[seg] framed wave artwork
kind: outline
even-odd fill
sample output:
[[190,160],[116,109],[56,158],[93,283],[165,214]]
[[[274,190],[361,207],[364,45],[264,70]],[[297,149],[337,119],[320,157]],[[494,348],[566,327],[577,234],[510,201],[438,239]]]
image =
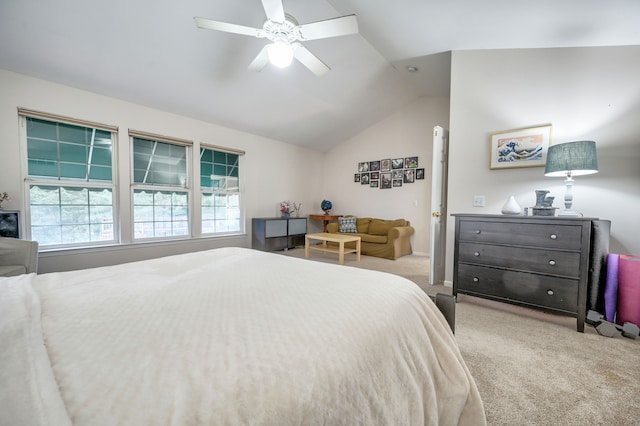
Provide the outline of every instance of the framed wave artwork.
[[545,166],[547,152],[551,139],[551,125],[537,127],[526,128],[497,133],[491,135],[491,152],[490,169],[512,168]]

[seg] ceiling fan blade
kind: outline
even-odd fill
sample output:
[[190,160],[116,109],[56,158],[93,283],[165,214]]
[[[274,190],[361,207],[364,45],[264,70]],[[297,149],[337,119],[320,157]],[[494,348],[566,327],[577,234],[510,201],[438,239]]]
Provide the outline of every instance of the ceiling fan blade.
[[299,43],[292,43],[294,57],[300,62],[313,72],[316,76],[320,77],[325,75],[330,71],[329,67],[307,49]]
[[273,22],[282,23],[285,21],[285,15],[283,7],[281,0],[262,0],[262,2],[267,18]]
[[267,51],[268,46],[264,46],[248,67],[249,70],[257,72],[261,71],[269,62],[268,49]]
[[208,19],[199,17],[194,17],[194,20],[198,28],[208,29],[232,33],[251,36],[259,37],[260,29],[239,25],[223,22]]
[[301,40],[310,40],[333,37],[345,35],[353,34],[358,32],[358,25],[356,15],[349,15],[341,17],[307,24],[300,25],[300,29],[302,37]]

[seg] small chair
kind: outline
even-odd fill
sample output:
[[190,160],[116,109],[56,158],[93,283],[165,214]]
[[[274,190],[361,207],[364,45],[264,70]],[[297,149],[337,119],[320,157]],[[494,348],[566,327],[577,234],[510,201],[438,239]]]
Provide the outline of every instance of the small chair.
[[33,241],[21,240],[13,238],[0,237],[0,276],[12,276],[30,273],[37,273],[38,251],[38,241]]

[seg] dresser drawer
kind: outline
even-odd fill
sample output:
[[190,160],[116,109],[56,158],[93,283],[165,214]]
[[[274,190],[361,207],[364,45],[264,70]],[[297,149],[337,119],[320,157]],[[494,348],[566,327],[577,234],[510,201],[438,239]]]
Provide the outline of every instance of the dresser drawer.
[[482,297],[488,296],[507,301],[515,301],[533,306],[553,309],[573,313],[577,313],[578,299],[578,280],[574,279],[553,277],[523,272],[513,271],[473,265],[458,264],[457,291],[471,295],[476,294]]
[[576,252],[556,251],[545,249],[526,248],[462,242],[459,245],[459,262],[464,262],[536,272],[574,277],[580,277],[580,253]]
[[582,227],[578,225],[548,224],[527,223],[504,221],[505,222],[495,221],[489,222],[481,221],[465,220],[460,222],[459,241],[483,242],[538,247],[575,250],[580,251],[581,245]]

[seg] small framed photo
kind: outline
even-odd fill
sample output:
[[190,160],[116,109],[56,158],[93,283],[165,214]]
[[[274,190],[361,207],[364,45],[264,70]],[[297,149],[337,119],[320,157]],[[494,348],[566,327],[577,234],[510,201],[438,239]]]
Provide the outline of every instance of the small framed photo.
[[390,171],[391,169],[391,160],[389,159],[382,159],[381,162],[380,171],[384,172],[386,171]]
[[392,173],[392,179],[403,179],[403,170],[401,169],[399,170],[393,170]]
[[551,139],[551,125],[537,127],[527,128],[513,130],[497,133],[491,135],[490,169],[530,167],[545,166],[547,152]]
[[374,188],[378,188],[379,186],[379,180],[371,180],[370,183],[370,187]]
[[381,173],[380,178],[381,176],[380,183],[380,188],[383,189],[389,189],[393,186],[392,185],[391,173]]
[[415,179],[418,180],[422,180],[425,178],[424,173],[424,168],[417,168],[415,172]]
[[417,168],[418,166],[418,157],[406,157],[404,161],[404,168]]
[[415,170],[413,169],[405,169],[404,171],[403,182],[406,183],[413,183],[415,180]]
[[358,163],[358,172],[362,173],[363,172],[368,172],[369,170],[369,162],[362,162]]
[[394,179],[393,182],[393,187],[401,187],[403,186],[403,182],[402,179]]
[[356,173],[355,175],[354,173],[354,182],[359,183],[360,181],[360,173]]
[[379,180],[380,176],[380,172],[372,172],[374,171],[370,172],[370,180]]
[[369,173],[361,173],[360,181],[361,185],[369,185],[370,180],[370,176]]
[[397,158],[391,160],[391,165],[392,169],[400,169],[404,168],[404,158]]
[[369,170],[372,171],[379,171],[381,166],[380,161],[371,161],[369,164]]

